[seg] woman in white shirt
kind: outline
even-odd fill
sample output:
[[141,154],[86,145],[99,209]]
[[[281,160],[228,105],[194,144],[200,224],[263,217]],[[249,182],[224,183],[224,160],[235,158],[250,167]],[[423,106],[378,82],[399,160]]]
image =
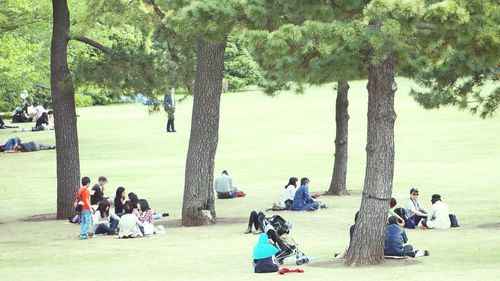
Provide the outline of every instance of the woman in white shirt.
[[[111,235],[116,234],[116,230],[120,219],[114,212],[110,212],[110,205],[109,201],[105,200],[101,200],[98,205],[97,209],[94,214],[93,219],[93,223],[95,227],[95,234],[104,234]],[[109,220],[112,218],[114,220]]]
[[294,177],[291,177],[289,180],[288,184],[285,187],[285,189],[283,201],[285,206],[287,210],[291,210],[291,208],[295,194],[297,186],[298,178]]

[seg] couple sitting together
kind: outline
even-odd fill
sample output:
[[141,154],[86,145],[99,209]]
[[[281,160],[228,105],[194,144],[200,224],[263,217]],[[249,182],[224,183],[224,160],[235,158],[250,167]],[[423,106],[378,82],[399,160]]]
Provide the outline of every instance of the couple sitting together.
[[285,186],[285,190],[283,200],[274,204],[272,210],[276,211],[281,210],[306,211],[312,211],[316,210],[320,208],[327,208],[326,204],[321,204],[321,201],[314,200],[320,196],[317,194],[309,194],[309,186],[310,180],[305,177],[300,180],[300,185],[297,189],[298,178],[294,177],[290,177],[288,184]]

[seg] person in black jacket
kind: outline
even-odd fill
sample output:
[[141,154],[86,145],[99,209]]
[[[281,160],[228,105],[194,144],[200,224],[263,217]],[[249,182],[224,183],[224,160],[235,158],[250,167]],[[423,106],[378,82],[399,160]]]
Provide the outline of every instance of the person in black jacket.
[[123,210],[126,196],[125,189],[124,187],[118,187],[116,191],[116,194],[114,199],[114,203],[115,213],[120,216],[121,213],[122,215],[124,211]]
[[101,175],[98,179],[98,183],[95,184],[92,189],[91,194],[91,205],[97,205],[100,201],[104,199],[108,199],[108,197],[103,197],[104,193],[104,186],[108,181],[106,177],[102,176]]

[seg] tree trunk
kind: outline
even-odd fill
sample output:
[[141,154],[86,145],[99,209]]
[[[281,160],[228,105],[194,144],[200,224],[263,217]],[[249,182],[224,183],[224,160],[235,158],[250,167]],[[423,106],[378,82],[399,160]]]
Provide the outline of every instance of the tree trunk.
[[[183,200],[182,221],[182,226],[197,226],[207,224],[216,219],[214,200],[213,180],[215,156],[218,143],[218,136],[220,109],[220,100],[222,88],[224,57],[226,43],[215,43],[199,38],[197,42],[197,55],[195,79],[195,88],[189,145],[186,163],[184,196]],[[211,218],[207,215],[207,211],[210,211]]]
[[364,187],[359,216],[345,262],[346,265],[368,265],[379,264],[383,262],[384,241],[386,236],[386,228],[387,216],[392,189],[394,166],[394,124],[396,117],[394,109],[394,99],[396,88],[393,71],[393,53],[389,51],[385,59],[378,64],[368,66],[368,82],[367,87],[369,96],[368,107],[368,121],[367,144],[366,148],[367,156],[366,170]]
[[335,150],[335,158],[331,183],[327,195],[349,195],[346,186],[347,163],[348,159],[348,122],[349,118],[348,109],[348,95],[349,85],[347,81],[338,81],[336,105],[336,127]]
[[53,103],[54,120],[56,141],[57,167],[57,219],[66,219],[74,214],[73,202],[79,187],[80,170],[77,129],[74,96],[74,88],[67,62],[67,44],[69,40],[70,24],[70,16],[68,6],[66,0],[53,0],[53,29],[51,49],[51,92]]

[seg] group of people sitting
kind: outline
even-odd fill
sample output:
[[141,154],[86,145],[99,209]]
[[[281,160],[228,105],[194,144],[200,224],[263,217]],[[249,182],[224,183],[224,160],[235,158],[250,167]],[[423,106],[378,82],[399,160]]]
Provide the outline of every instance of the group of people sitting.
[[[395,198],[391,198],[389,202],[388,224],[386,230],[387,232],[384,247],[384,255],[390,257],[408,257],[429,256],[429,250],[420,251],[413,249],[412,245],[408,244],[408,238],[404,228],[412,229],[419,227],[422,229],[444,229],[452,227],[458,227],[458,223],[455,216],[449,213],[448,207],[446,203],[442,202],[441,195],[435,193],[431,197],[431,201],[432,205],[429,212],[426,210],[418,200],[419,192],[417,188],[410,189],[410,196],[404,208],[397,207],[397,202]],[[350,239],[352,240],[358,219],[359,213],[358,211],[355,216],[355,224],[350,227]],[[343,258],[347,252],[347,248],[345,252],[336,255],[337,258]]]
[[[18,123],[35,122],[35,126],[30,129],[32,131],[37,131],[50,130],[54,129],[53,120],[53,110],[47,110],[41,105],[35,106],[28,106],[24,109],[20,107],[17,107],[12,116],[12,123]],[[17,128],[17,126],[6,126],[0,116],[0,128]]]
[[13,138],[8,139],[6,143],[0,145],[0,152],[9,153],[32,152],[36,151],[45,150],[55,149],[56,147],[55,145],[51,145],[41,144],[33,141],[29,142],[22,142],[20,138],[15,137]]
[[397,224],[402,227],[413,229],[417,227],[424,228],[448,228],[455,225],[456,218],[452,213],[450,216],[448,205],[441,200],[441,194],[433,194],[431,197],[431,202],[432,204],[429,213],[418,200],[419,194],[419,190],[413,187],[410,191],[410,198],[408,199],[404,208],[398,207],[396,199],[392,197],[389,203],[389,217],[394,216],[397,220]]
[[[124,187],[118,187],[114,198],[104,197],[104,186],[108,181],[106,177],[100,176],[97,183],[90,189],[90,180],[87,176],[82,178],[82,186],[79,190],[75,202],[75,207],[81,213],[69,219],[71,223],[81,223],[79,239],[87,239],[97,234],[112,235],[118,234],[118,238],[133,238],[156,233],[164,232],[163,225],[154,226],[153,221],[169,215],[168,213],[158,214],[150,207],[147,199],[139,199],[137,195],[133,192],[126,194]],[[88,232],[92,224],[94,227],[93,231]]]

